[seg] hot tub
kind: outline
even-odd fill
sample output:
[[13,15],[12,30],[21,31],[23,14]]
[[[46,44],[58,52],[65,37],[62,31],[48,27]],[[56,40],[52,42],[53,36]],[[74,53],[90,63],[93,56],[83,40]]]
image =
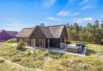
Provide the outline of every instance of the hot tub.
[[74,44],[68,44],[66,48],[66,51],[76,53],[81,53],[83,51],[83,47],[82,46],[78,46]]

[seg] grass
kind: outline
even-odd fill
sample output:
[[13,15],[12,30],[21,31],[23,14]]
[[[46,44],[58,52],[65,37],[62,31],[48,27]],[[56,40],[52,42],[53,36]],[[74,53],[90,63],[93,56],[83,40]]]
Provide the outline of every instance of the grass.
[[86,45],[87,47],[87,55],[92,55],[99,56],[103,56],[103,45],[92,44],[88,44]]
[[11,45],[15,43],[16,42],[4,42],[3,44],[7,45]]
[[[15,62],[17,63],[24,66],[23,66],[30,67],[30,68],[36,68],[36,67],[41,66],[42,63],[43,63],[43,60],[42,59],[43,59],[43,57],[41,51],[38,50],[35,50],[36,52],[35,52],[33,54],[29,52],[33,49],[28,49],[24,51],[19,51],[19,50],[16,50],[16,48],[15,47],[9,47],[9,46],[5,45],[6,48],[2,49],[2,48],[0,48],[0,56],[1,56],[9,60],[11,60],[12,62]],[[3,44],[2,44],[3,45]],[[1,49],[2,49],[2,50]],[[39,65],[38,65],[39,64]]]
[[34,69],[28,68],[20,65],[16,63],[11,62],[11,61],[6,59],[2,57],[0,57],[0,71],[34,71]]
[[[27,70],[29,69],[33,70],[38,68],[41,69],[45,71],[103,71],[103,47],[102,45],[90,44],[86,44],[87,50],[87,55],[82,57],[78,56],[71,55],[67,54],[61,54],[53,52],[46,52],[42,50],[31,48],[29,48],[24,51],[22,51],[16,50],[16,47],[11,47],[13,46],[8,45],[8,43],[4,44],[6,43],[0,43],[0,57],[2,57],[6,59],[11,61],[12,62],[8,64],[7,62],[1,62],[0,65],[0,71],[29,71],[31,70]],[[53,59],[49,62],[46,62],[44,59],[44,57],[47,57],[48,56]],[[14,63],[18,64],[22,67],[19,68],[12,64]],[[9,68],[11,69],[8,69]]]

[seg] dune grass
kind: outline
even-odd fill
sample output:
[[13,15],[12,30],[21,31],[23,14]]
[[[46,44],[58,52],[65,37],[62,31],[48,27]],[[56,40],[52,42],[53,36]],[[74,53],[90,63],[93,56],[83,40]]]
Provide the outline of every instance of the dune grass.
[[2,57],[0,57],[0,71],[34,71],[34,69],[28,68],[20,65],[16,63],[12,62],[11,61],[6,59]]
[[[87,55],[85,56],[77,56],[66,54],[62,54],[51,52],[45,52],[45,51],[33,48],[28,48],[24,51],[16,50],[16,47],[14,47],[9,45],[3,44],[5,43],[0,43],[0,57],[4,57],[6,59],[11,61],[11,63],[9,64],[6,62],[0,63],[0,69],[1,67],[0,71],[6,71],[5,67],[8,69],[6,70],[9,71],[31,71],[27,69],[29,69],[33,70],[38,68],[45,71],[103,71],[103,47],[102,45],[90,44],[86,44],[87,51]],[[46,62],[44,59],[44,57],[47,57],[48,56],[53,59],[49,62]],[[19,64],[21,67],[21,69],[17,69],[19,68],[12,64],[14,63]],[[9,70],[8,68],[11,66],[11,67]],[[6,66],[4,67],[2,66]],[[26,70],[25,68],[26,66]]]

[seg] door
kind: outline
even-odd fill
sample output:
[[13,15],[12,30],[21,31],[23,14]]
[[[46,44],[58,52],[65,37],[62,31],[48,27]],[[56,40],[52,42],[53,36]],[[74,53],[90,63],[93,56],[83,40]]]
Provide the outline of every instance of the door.
[[54,47],[59,48],[60,46],[60,39],[50,39],[50,47]]

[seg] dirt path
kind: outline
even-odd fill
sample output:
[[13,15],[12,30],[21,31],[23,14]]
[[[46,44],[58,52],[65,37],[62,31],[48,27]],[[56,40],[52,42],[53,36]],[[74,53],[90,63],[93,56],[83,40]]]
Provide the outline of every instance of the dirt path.
[[6,59],[2,57],[0,57],[0,59],[6,60],[4,61],[9,65],[13,65],[11,66],[23,69],[26,69],[30,71],[34,71],[36,69],[26,67],[13,62],[11,62],[11,61]]

